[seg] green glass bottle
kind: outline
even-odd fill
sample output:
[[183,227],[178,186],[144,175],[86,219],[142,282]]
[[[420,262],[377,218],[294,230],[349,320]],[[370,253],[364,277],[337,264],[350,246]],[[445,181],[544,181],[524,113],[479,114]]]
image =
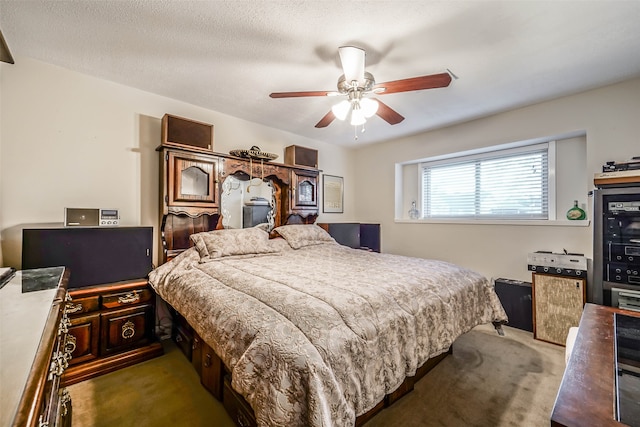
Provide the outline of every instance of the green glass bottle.
[[566,215],[567,219],[572,220],[583,220],[587,217],[585,211],[578,206],[578,202],[576,199],[574,202],[574,206],[570,209],[568,211]]

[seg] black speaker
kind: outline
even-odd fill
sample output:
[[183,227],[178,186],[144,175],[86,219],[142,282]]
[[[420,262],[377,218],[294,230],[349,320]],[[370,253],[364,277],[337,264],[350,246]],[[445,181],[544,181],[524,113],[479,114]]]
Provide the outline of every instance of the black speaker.
[[532,283],[511,279],[499,278],[495,280],[495,290],[508,317],[508,326],[528,331],[533,332],[532,294]]
[[361,244],[360,227],[360,223],[329,223],[329,234],[335,239],[337,243],[354,248],[360,248]]
[[134,279],[145,278],[152,269],[152,249],[153,227],[114,227],[112,228],[56,228],[24,229],[22,245],[22,269],[28,269],[58,266],[65,266],[71,270],[69,288],[75,288]]
[[380,252],[381,247],[380,236],[380,224],[346,223],[328,223],[328,233],[340,244],[354,248],[368,249],[375,252]]
[[380,252],[381,247],[380,224],[360,224],[360,243],[361,247],[368,248],[375,252]]

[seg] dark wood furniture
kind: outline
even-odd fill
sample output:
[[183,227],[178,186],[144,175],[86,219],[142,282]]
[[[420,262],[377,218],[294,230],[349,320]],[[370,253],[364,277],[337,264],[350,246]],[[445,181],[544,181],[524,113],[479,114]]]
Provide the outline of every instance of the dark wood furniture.
[[133,280],[74,289],[69,291],[70,299],[65,303],[70,322],[69,332],[75,339],[70,366],[63,376],[63,385],[69,385],[131,365],[163,354],[162,346],[155,337],[155,294],[146,279]]
[[68,333],[68,319],[65,310],[65,303],[70,272],[62,267],[50,268],[20,271],[2,290],[1,298],[3,310],[0,314],[2,321],[2,365],[0,369],[0,376],[2,380],[2,393],[0,401],[1,424],[19,427],[71,427],[72,405],[69,393],[61,386],[60,378],[67,366],[74,340]]
[[161,202],[161,260],[165,262],[191,246],[189,239],[190,234],[221,228],[220,194],[222,183],[226,177],[232,175],[245,179],[258,177],[271,182],[274,190],[276,203],[274,214],[274,225],[314,223],[318,213],[318,193],[317,182],[320,171],[314,168],[254,160],[218,153],[207,154],[199,152],[162,146],[158,149],[161,154],[160,162]]
[[558,392],[551,416],[551,426],[571,426],[592,427],[621,426],[625,425],[615,420],[615,360],[614,351],[615,335],[613,321],[614,313],[621,313],[632,316],[640,316],[640,313],[592,304],[586,304],[580,322],[577,337]]
[[318,225],[324,229],[340,244],[354,248],[368,250],[376,252],[380,252],[381,248],[380,229],[380,224],[352,223],[318,223]]
[[28,229],[23,230],[23,264],[37,267],[63,265],[73,272],[69,285],[70,300],[66,303],[70,321],[70,334],[74,339],[70,366],[61,380],[65,386],[96,376],[163,354],[162,346],[155,337],[155,294],[145,278],[152,268],[153,227],[56,227],[56,228]]

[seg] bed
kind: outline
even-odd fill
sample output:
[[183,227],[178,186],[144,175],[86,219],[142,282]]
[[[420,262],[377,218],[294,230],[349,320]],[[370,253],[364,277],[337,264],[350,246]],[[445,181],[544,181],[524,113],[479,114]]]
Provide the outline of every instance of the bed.
[[231,376],[231,386],[251,405],[258,426],[351,426],[399,389],[429,361],[448,352],[456,338],[480,324],[492,322],[497,325],[508,320],[490,281],[477,273],[446,262],[370,252],[338,245],[325,230],[311,223],[279,226],[270,233],[259,227],[210,231],[191,234],[192,247],[150,273],[149,281],[160,297],[185,318],[197,333],[218,355]]

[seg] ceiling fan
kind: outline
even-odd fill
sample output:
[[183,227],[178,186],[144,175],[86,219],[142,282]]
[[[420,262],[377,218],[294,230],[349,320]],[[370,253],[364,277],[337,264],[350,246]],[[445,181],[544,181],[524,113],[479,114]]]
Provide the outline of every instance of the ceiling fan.
[[282,98],[324,96],[344,96],[348,97],[334,106],[314,127],[322,128],[327,126],[337,118],[344,121],[350,115],[350,123],[355,126],[362,125],[366,122],[366,119],[376,114],[391,125],[397,124],[403,121],[404,117],[390,107],[378,100],[369,96],[373,94],[380,95],[444,87],[449,86],[452,76],[448,73],[443,73],[398,80],[376,84],[373,75],[365,71],[365,50],[352,46],[345,46],[338,49],[344,74],[339,78],[337,86],[338,91],[275,92],[270,94],[270,98]]

